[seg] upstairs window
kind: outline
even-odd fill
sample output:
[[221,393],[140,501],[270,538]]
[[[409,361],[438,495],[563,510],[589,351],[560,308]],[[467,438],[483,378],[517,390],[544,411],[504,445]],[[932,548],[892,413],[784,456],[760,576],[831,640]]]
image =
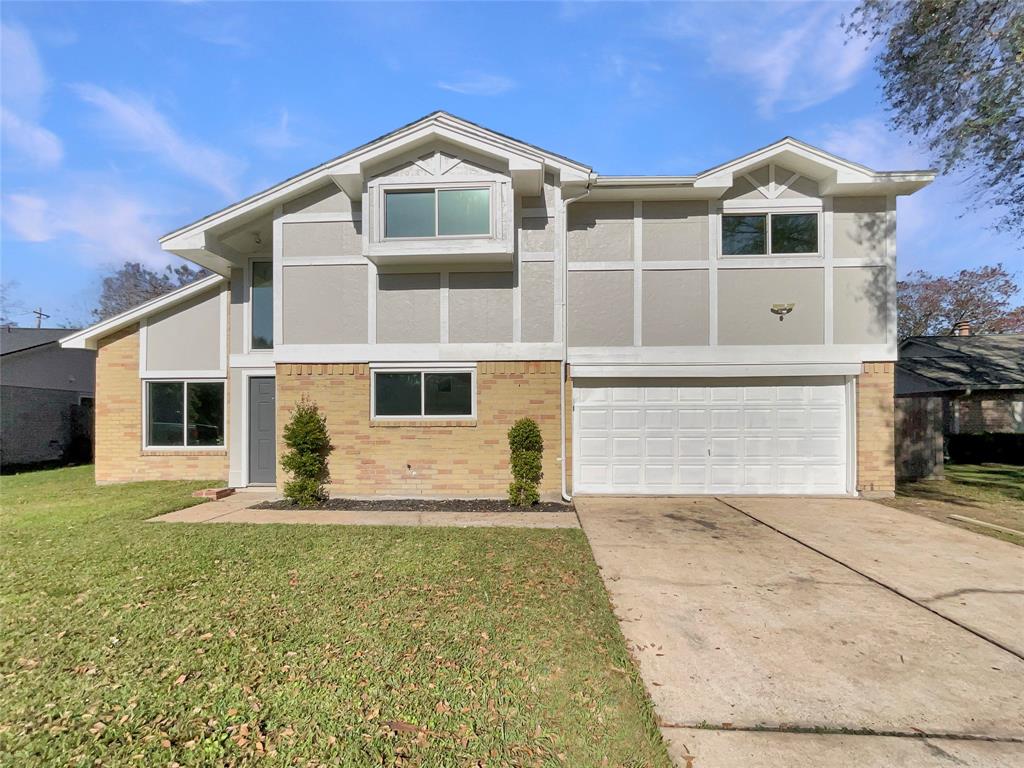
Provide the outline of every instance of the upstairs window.
[[444,237],[488,236],[491,232],[491,212],[490,205],[491,193],[489,188],[391,190],[385,193],[385,237],[390,238],[421,238]]
[[767,214],[726,214],[722,216],[722,254],[726,256],[771,255],[818,255],[818,215],[814,213],[771,213]]
[[250,302],[251,312],[251,350],[268,350],[274,348],[273,329],[273,267],[270,261],[252,262],[252,281]]

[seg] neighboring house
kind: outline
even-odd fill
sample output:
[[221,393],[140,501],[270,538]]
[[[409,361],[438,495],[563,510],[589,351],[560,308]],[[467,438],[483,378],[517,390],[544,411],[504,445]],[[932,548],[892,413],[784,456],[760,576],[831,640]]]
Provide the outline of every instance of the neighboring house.
[[602,176],[583,164],[439,111],[161,238],[163,248],[215,272],[213,276],[64,339],[65,347],[99,349],[96,481],[113,482],[153,478],[211,478],[239,486],[282,483],[280,432],[296,402],[307,396],[323,410],[331,435],[330,472],[335,494],[399,496],[503,496],[509,483],[507,429],[520,416],[534,417],[545,439],[543,493],[893,493],[893,365],[896,358],[895,287],[895,201],[932,181],[930,171],[876,172],[789,138],[691,176]]
[[90,350],[62,349],[58,341],[69,333],[68,329],[48,329],[0,327],[0,465],[5,471],[55,462],[89,462],[92,451],[92,423],[96,353]]
[[967,324],[960,324],[953,336],[911,337],[900,343],[896,375],[898,459],[898,476],[906,478],[941,476],[944,456],[951,436],[994,433],[1024,435],[1024,334],[972,335]]

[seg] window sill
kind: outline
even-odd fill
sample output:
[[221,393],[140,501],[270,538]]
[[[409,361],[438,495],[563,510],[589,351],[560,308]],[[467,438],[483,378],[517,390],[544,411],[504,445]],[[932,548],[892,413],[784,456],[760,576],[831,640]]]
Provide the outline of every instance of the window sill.
[[142,448],[141,455],[145,456],[227,456],[227,447],[212,447],[208,448],[204,447],[189,448],[183,447],[169,447],[167,448],[155,447]]
[[445,428],[460,427],[477,427],[477,420],[473,418],[430,419],[370,419],[370,426],[378,428],[392,428],[396,427],[407,428],[424,428],[441,427]]

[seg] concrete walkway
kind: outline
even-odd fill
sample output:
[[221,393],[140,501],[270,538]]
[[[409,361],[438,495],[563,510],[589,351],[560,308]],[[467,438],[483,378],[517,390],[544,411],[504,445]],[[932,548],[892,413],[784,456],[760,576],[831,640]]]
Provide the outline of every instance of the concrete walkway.
[[579,521],[573,512],[471,513],[381,511],[289,510],[252,509],[256,504],[281,498],[275,490],[244,490],[220,500],[205,503],[152,518],[151,522],[348,525],[462,527],[579,528]]
[[851,499],[806,500],[757,498],[729,499],[725,501],[760,521],[904,595],[1024,657],[1024,548],[1013,544],[920,516],[861,500]]
[[[1024,663],[1018,657],[719,501],[693,498],[576,498],[576,506],[631,651],[638,663],[671,751],[679,766],[817,766],[994,766],[1024,764]],[[791,509],[816,508],[827,517],[820,500],[787,499],[774,502]],[[843,731],[873,731],[887,736],[854,735]]]

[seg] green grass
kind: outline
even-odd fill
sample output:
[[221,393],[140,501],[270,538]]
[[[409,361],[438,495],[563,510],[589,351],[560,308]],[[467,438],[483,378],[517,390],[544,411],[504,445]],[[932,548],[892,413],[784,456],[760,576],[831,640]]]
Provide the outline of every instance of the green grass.
[[968,523],[950,520],[949,514],[961,515],[1017,530],[1024,530],[1024,467],[998,464],[968,465],[945,464],[943,478],[898,484],[896,498],[882,502],[894,507],[921,514],[986,535],[1024,546],[1024,537]]
[[187,494],[208,483],[151,483],[95,488],[89,466],[3,477],[0,519],[0,765],[261,765],[586,766],[669,766],[651,709],[631,662],[584,537],[578,530],[384,528],[154,524],[143,519],[194,503]]

